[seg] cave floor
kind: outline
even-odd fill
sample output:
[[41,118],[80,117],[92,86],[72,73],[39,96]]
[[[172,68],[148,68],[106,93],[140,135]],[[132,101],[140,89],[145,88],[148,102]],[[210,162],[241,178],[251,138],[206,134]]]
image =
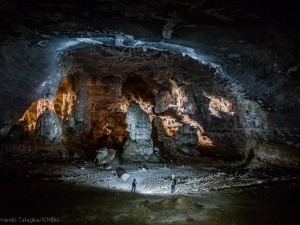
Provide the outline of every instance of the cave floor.
[[[51,160],[40,159],[36,160],[20,159],[7,160],[1,158],[0,212],[0,223],[15,222],[42,224],[46,223],[69,224],[160,224],[170,224],[181,225],[185,224],[222,225],[271,225],[298,224],[300,220],[299,212],[300,206],[300,175],[298,170],[267,167],[255,167],[244,169],[234,170],[204,167],[196,169],[188,165],[142,164],[134,163],[121,165],[117,163],[112,164],[112,170],[103,170],[92,162],[84,162],[80,160]],[[130,176],[130,180],[124,181],[117,177],[114,170],[120,166],[125,169]],[[172,194],[169,193],[169,178],[174,173],[177,178],[176,192]],[[137,179],[138,184],[136,194],[130,193],[132,177]]]

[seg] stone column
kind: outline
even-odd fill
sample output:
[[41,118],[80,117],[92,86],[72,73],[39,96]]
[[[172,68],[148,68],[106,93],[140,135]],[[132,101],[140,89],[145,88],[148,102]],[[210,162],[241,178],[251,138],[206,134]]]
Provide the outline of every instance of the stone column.
[[136,102],[130,102],[127,113],[126,114],[127,130],[130,134],[130,139],[127,140],[124,146],[123,158],[128,161],[145,161],[149,160],[153,154],[153,142],[151,138],[151,133],[152,129],[150,121],[148,116],[140,107]]

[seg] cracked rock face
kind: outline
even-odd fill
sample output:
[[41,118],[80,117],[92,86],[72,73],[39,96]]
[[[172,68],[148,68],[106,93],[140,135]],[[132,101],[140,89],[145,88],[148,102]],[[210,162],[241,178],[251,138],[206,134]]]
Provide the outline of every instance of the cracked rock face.
[[138,158],[144,158],[146,161],[153,153],[153,148],[154,150],[153,142],[151,138],[152,127],[148,116],[140,107],[136,102],[130,102],[128,108],[126,115],[127,129],[130,135],[130,139],[126,141],[124,147],[123,158],[130,161],[141,160]]
[[[234,1],[226,3],[218,0],[202,1],[111,1],[107,0],[84,2],[63,1],[52,3],[43,0],[17,1],[8,0],[0,3],[1,27],[0,60],[0,136],[1,146],[8,146],[11,141],[9,136],[14,126],[21,125],[31,139],[37,134],[64,146],[69,150],[95,157],[95,150],[103,147],[116,150],[127,158],[150,155],[158,148],[162,157],[178,162],[204,159],[208,157],[231,161],[256,159],[261,161],[283,165],[299,165],[300,107],[299,76],[299,26],[291,26],[299,21],[299,6],[296,2],[276,1]],[[135,102],[139,116],[144,115],[143,127],[136,126],[129,118],[133,107],[131,102]],[[7,154],[7,147],[1,147],[1,152]],[[137,153],[141,146],[145,146],[142,153]]]
[[62,132],[62,128],[61,126],[60,119],[56,114],[56,113],[50,110],[45,110],[40,116],[37,120],[37,126],[36,131],[38,135],[43,136],[46,138],[48,143],[45,145],[49,145],[58,143],[60,140]]

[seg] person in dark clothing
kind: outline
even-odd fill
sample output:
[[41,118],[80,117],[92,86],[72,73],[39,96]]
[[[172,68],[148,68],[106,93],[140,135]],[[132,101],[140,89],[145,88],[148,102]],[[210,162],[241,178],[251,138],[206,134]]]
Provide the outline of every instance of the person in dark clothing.
[[135,193],[136,189],[137,183],[136,179],[134,177],[132,184],[132,186],[131,193]]

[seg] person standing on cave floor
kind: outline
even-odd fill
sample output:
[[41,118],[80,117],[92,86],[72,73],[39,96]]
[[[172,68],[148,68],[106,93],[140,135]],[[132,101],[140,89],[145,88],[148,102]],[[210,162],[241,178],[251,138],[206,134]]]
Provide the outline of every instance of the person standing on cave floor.
[[176,175],[172,174],[170,185],[171,185],[171,193],[174,193],[175,191],[176,181],[175,176]]
[[131,193],[135,193],[136,189],[137,183],[136,179],[134,177],[132,184],[132,186]]

